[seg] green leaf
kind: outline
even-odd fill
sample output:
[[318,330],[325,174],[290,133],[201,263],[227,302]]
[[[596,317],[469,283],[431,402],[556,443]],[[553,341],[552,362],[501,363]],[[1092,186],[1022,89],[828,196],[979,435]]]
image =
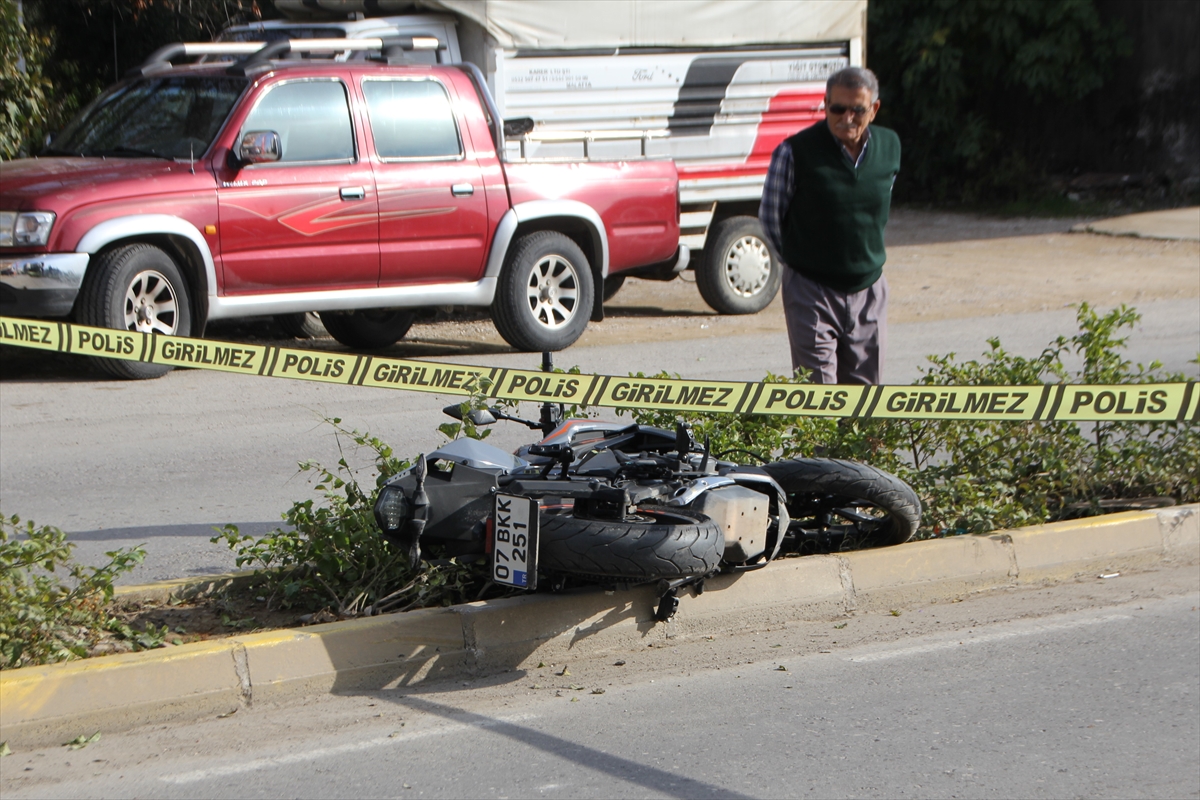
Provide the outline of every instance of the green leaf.
[[81,735],[70,741],[63,743],[63,746],[69,747],[72,750],[77,750],[85,747],[100,740],[102,734],[98,731],[89,737],[85,735]]

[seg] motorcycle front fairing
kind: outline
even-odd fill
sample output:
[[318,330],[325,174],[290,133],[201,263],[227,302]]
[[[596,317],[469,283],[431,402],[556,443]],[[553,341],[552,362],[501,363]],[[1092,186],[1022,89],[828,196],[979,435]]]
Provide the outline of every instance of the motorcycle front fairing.
[[375,508],[376,519],[385,538],[408,551],[412,559],[419,559],[421,543],[443,545],[450,556],[483,553],[485,548],[486,521],[492,510],[492,500],[499,476],[524,469],[529,463],[491,445],[473,439],[460,439],[417,459],[420,463],[389,479],[381,490]]

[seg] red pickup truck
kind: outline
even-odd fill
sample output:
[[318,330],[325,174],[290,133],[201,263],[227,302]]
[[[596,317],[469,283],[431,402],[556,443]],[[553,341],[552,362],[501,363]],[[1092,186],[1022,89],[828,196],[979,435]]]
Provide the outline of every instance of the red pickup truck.
[[[668,277],[686,266],[689,252],[679,246],[679,197],[675,165],[667,160],[505,162],[505,128],[477,66],[418,64],[411,40],[335,44],[379,51],[375,58],[348,62],[317,58],[288,60],[288,53],[321,48],[321,40],[246,44],[173,45],[158,52],[131,76],[106,91],[53,139],[42,156],[0,164],[0,314],[20,316],[70,316],[82,324],[182,335],[202,335],[208,319],[318,311],[329,333],[348,347],[386,347],[406,335],[417,308],[444,305],[489,306],[498,331],[515,349],[535,351],[564,349],[578,339],[589,321],[603,319],[603,281],[632,273]],[[99,363],[121,378],[157,377],[162,367],[104,359]],[[209,63],[173,65],[171,59],[197,54]],[[520,120],[508,122],[509,134],[522,132]]]

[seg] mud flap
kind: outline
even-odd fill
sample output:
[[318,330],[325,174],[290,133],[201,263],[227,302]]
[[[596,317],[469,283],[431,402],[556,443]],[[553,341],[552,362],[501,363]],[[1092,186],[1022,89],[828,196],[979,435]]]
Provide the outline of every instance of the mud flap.
[[591,322],[602,322],[604,319],[604,277],[600,274],[599,270],[593,269],[593,281],[594,285],[593,302],[590,319]]

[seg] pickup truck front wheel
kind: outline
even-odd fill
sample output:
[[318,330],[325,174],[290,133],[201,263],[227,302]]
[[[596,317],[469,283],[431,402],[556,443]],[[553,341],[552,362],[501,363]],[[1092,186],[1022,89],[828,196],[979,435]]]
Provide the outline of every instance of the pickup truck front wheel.
[[415,318],[415,312],[405,309],[367,309],[350,312],[322,312],[319,316],[325,328],[334,339],[347,347],[372,350],[387,347],[402,339],[407,333]]
[[501,336],[514,348],[528,352],[555,351],[567,348],[582,335],[591,314],[595,289],[589,264],[581,249],[568,236],[552,231],[540,231],[525,236],[517,241],[500,276],[492,308],[493,320]]
[[[101,254],[88,269],[76,303],[76,319],[80,324],[117,329],[180,336],[190,336],[191,318],[187,284],[174,260],[160,248],[144,243],[118,247]],[[172,367],[106,358],[95,359],[98,367],[111,375],[126,379],[147,379],[160,377],[170,371]]]

